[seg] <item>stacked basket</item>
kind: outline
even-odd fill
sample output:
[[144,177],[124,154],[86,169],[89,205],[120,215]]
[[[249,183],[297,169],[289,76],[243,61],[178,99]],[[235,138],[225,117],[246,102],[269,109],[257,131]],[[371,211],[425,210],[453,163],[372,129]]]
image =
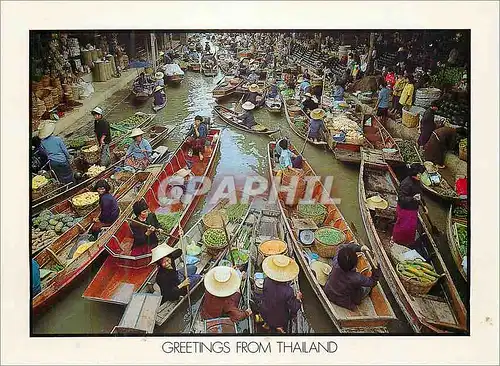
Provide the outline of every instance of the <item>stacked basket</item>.
[[93,164],[100,160],[100,151],[98,146],[96,145],[91,145],[93,146],[86,147],[81,149],[82,155],[83,158],[85,162],[89,164]]
[[430,107],[432,103],[433,102],[439,99],[441,95],[441,90],[436,88],[421,88],[416,91],[415,102],[414,104],[421,107],[426,108]]
[[306,204],[302,205],[298,205],[298,216],[303,219],[309,219],[313,220],[316,225],[322,225],[324,221],[327,214],[327,207],[322,204]]
[[402,122],[406,127],[411,128],[418,126],[419,120],[419,115],[411,112],[407,110],[403,109],[402,112]]

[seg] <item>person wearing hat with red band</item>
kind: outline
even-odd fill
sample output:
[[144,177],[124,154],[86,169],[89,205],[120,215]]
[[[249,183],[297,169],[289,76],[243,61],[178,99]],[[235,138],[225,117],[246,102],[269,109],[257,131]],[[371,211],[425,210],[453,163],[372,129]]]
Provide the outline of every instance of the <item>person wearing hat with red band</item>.
[[100,165],[107,167],[111,164],[110,147],[111,139],[111,135],[110,126],[106,119],[104,119],[102,109],[99,107],[95,107],[91,113],[94,117],[94,130],[98,144],[100,148],[101,153],[100,160]]

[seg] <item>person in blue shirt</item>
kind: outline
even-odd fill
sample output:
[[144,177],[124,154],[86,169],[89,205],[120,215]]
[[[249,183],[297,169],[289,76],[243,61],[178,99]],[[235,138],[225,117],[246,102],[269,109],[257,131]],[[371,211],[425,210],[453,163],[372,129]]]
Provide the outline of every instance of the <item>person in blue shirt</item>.
[[275,79],[271,79],[270,82],[271,85],[270,85],[267,96],[269,98],[277,98],[278,96],[278,88],[277,88]]
[[197,154],[202,162],[204,158],[203,153],[204,152],[206,139],[208,135],[208,129],[207,125],[204,121],[203,117],[199,115],[195,117],[193,125],[189,131],[187,137],[187,143],[191,150],[192,154]]
[[279,169],[288,169],[286,168],[295,169],[300,169],[302,166],[302,156],[295,156],[288,148],[288,141],[285,139],[281,139],[278,143],[277,149],[279,148],[280,153],[279,158]]
[[166,96],[164,91],[164,87],[160,85],[157,85],[154,90],[154,106],[163,106],[166,100]]
[[32,278],[32,297],[34,298],[37,294],[41,292],[41,288],[40,269],[39,265],[33,258],[31,262],[32,268],[31,274]]
[[150,163],[150,159],[152,154],[152,148],[150,144],[147,140],[143,138],[144,131],[139,128],[134,128],[131,132],[130,136],[134,141],[130,145],[127,151],[125,158],[125,166],[129,166],[133,168],[138,170],[142,170],[146,168]]
[[101,212],[99,216],[94,219],[94,223],[92,226],[91,231],[95,238],[97,238],[102,229],[102,228],[111,226],[114,222],[118,219],[120,211],[118,203],[116,199],[110,192],[111,188],[109,184],[106,180],[102,179],[96,183],[94,188],[98,192],[100,197],[99,202]]
[[310,92],[310,90],[311,84],[310,84],[308,79],[304,78],[299,78],[298,82],[300,82],[300,86],[299,89],[301,94],[303,94],[309,92]]
[[382,118],[382,122],[385,122],[388,115],[389,102],[390,98],[390,91],[387,87],[387,84],[385,80],[382,80],[379,85],[380,91],[379,89],[378,99],[376,107],[377,109],[377,116],[381,116]]
[[334,101],[343,101],[344,99],[345,85],[341,83],[337,84],[336,84],[333,90],[333,94],[332,96]]
[[40,148],[44,151],[47,156],[51,170],[54,172],[60,182],[65,184],[74,182],[74,178],[72,169],[70,165],[70,155],[64,143],[61,138],[57,136],[52,136],[55,129],[55,123],[48,122],[44,124],[39,133],[39,138],[41,139]]
[[314,142],[318,142],[320,140],[321,132],[324,128],[323,118],[325,117],[325,112],[322,108],[318,108],[313,110],[310,114],[311,120],[310,118],[309,127],[309,133],[308,138],[314,141]]

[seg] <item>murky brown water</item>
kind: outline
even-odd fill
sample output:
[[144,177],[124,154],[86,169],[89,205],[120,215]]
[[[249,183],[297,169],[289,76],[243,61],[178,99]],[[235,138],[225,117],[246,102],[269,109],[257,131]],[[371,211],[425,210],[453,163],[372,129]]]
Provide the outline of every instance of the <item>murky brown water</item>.
[[[109,333],[119,321],[125,308],[121,306],[96,302],[83,299],[81,295],[103,262],[102,257],[92,267],[52,308],[34,320],[34,333],[64,334]],[[210,93],[221,76],[210,78],[188,71],[182,85],[178,87],[168,87],[167,92],[168,102],[167,107],[160,111],[152,123],[179,126],[167,143],[170,149],[174,150],[182,140],[194,118],[198,114],[212,117],[212,108],[215,103]],[[225,127],[221,136],[220,159],[216,167],[214,180],[226,175],[238,175],[259,174],[267,178],[267,162],[266,157],[268,138],[248,134]],[[357,190],[359,167],[346,165],[336,161],[330,152],[308,145],[305,150],[304,154],[319,176],[334,175],[333,195],[341,199],[339,207],[347,220],[354,223],[362,241],[368,243],[359,211]],[[308,320],[316,333],[331,333],[335,330],[305,278],[300,276],[300,283],[304,298],[304,307]],[[264,110],[257,110],[255,114],[256,121],[269,127],[279,127],[298,149],[302,149],[303,141],[290,130],[284,116],[271,114]],[[119,121],[138,111],[152,113],[151,100],[140,106],[134,106],[131,96],[115,107],[106,117],[110,122]],[[186,304],[166,325],[155,329],[156,333],[177,333],[183,330],[190,316]],[[443,233],[446,222],[447,206],[428,197],[427,201],[433,222]],[[456,280],[460,292],[464,293],[466,286],[455,267],[446,243],[445,235],[439,246],[450,271]],[[385,283],[382,284],[400,321],[391,327],[391,332],[398,333],[411,331]],[[125,97],[129,91],[125,90],[120,92],[104,105],[105,110],[114,106],[113,102]],[[205,203],[202,201],[190,222],[190,226],[199,219]],[[202,294],[201,290],[192,299],[193,306]],[[215,118],[214,122],[222,127],[227,126]],[[228,104],[237,100],[227,100]]]

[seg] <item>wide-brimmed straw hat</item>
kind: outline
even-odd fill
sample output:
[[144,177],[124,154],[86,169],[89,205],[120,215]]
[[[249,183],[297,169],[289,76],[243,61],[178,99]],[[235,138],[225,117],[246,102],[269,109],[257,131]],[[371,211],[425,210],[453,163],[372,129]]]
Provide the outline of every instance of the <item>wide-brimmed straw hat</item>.
[[259,91],[259,86],[256,84],[251,84],[249,87],[249,91],[251,92],[255,92]]
[[132,138],[135,137],[142,135],[146,132],[142,131],[142,130],[143,129],[137,128],[133,128],[129,136],[130,137]]
[[161,72],[156,72],[155,74],[155,78],[158,80],[160,80],[164,78],[164,74]]
[[39,129],[38,137],[41,139],[47,138],[48,137],[53,134],[53,133],[55,129],[55,123],[48,121],[46,121]]
[[307,91],[304,95],[307,97],[312,97],[312,94],[308,92]]
[[161,90],[164,88],[160,85],[157,85],[154,90],[154,92],[156,92]]
[[98,114],[102,115],[103,114],[103,110],[99,107],[95,107],[91,112],[91,114]]
[[320,285],[323,286],[326,284],[329,275],[332,269],[332,267],[326,263],[319,261],[315,260],[317,261],[312,262],[310,266],[312,270],[314,270],[317,279]]
[[311,118],[316,119],[322,119],[324,118],[326,113],[325,112],[324,110],[320,108],[315,108],[310,114]]
[[163,258],[167,256],[170,256],[170,258],[175,259],[181,256],[182,252],[180,248],[175,248],[170,246],[166,244],[162,244],[152,249],[152,258],[150,264],[152,264]]
[[366,199],[366,203],[368,208],[373,210],[376,209],[382,209],[382,210],[386,209],[389,205],[387,201],[378,195],[374,196],[373,196]]
[[274,255],[265,258],[262,264],[262,268],[265,275],[273,280],[280,282],[286,282],[290,281],[294,279],[298,276],[299,272],[299,268],[297,263],[291,258],[285,255]]
[[228,297],[237,292],[240,287],[241,279],[237,272],[234,268],[225,266],[217,266],[208,271],[204,279],[204,285],[206,290],[211,294],[217,297]]
[[251,110],[255,108],[255,106],[252,102],[248,101],[244,103],[243,102],[242,108],[245,110]]

